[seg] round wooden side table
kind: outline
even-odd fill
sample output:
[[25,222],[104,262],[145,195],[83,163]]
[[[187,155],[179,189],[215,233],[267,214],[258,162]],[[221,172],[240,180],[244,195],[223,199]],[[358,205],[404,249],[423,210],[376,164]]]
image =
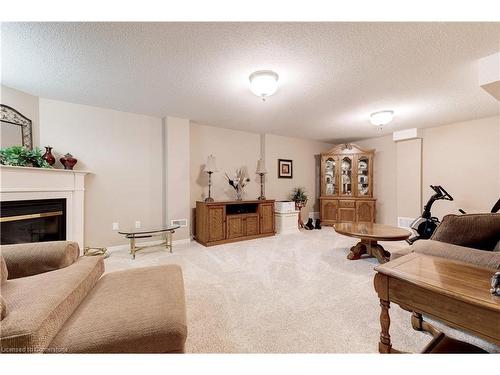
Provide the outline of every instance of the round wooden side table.
[[340,234],[352,237],[359,238],[360,242],[351,248],[347,258],[351,260],[357,260],[364,254],[376,257],[380,263],[384,263],[388,261],[390,257],[390,253],[383,248],[377,241],[399,241],[408,239],[411,234],[408,230],[401,228],[388,225],[371,223],[338,223],[334,225],[335,231]]

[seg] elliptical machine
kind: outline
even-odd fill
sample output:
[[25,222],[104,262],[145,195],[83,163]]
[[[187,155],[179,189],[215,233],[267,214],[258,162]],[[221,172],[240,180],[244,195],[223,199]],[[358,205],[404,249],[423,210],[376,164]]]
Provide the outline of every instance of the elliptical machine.
[[437,200],[444,200],[453,201],[453,197],[440,185],[429,185],[434,190],[435,194],[432,195],[427,203],[424,207],[422,215],[418,218],[413,221],[410,227],[415,233],[415,235],[406,240],[410,245],[416,241],[420,239],[429,239],[440,222],[438,218],[431,215],[431,208],[433,203]]

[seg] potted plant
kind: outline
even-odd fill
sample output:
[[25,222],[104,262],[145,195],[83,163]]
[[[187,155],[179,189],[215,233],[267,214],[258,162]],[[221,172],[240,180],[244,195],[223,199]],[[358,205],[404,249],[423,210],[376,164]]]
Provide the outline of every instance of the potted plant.
[[0,164],[4,165],[13,166],[29,167],[44,168],[51,168],[50,164],[44,159],[42,151],[38,148],[31,150],[21,146],[13,146],[1,149],[0,150]]
[[290,194],[290,199],[295,202],[297,208],[301,208],[305,206],[307,203],[308,198],[305,189],[302,187],[297,187],[292,190],[291,196]]

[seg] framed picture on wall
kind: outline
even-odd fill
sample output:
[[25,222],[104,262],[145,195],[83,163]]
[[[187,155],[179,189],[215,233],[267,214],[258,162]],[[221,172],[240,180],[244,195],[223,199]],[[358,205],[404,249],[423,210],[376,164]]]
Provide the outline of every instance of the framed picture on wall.
[[278,159],[278,178],[293,178],[293,162],[292,160],[284,159]]

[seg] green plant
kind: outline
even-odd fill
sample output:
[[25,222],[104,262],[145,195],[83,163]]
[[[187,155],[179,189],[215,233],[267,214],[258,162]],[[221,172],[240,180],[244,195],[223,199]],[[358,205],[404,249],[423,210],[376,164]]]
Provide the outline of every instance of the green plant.
[[297,187],[293,189],[291,194],[290,195],[290,199],[295,202],[298,203],[305,203],[308,199],[305,189],[302,187]]
[[4,165],[15,166],[31,167],[46,168],[51,168],[47,161],[42,158],[43,154],[41,149],[37,148],[30,150],[24,147],[20,146],[14,146],[0,149],[0,164]]

